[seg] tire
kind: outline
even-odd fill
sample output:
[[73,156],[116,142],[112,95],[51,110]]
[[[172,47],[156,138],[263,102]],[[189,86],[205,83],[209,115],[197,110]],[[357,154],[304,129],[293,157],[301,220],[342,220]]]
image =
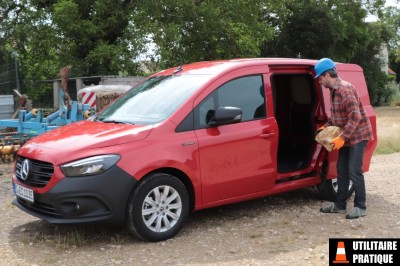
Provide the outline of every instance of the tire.
[[[321,176],[322,179],[321,184],[320,183],[317,187],[318,191],[318,195],[323,199],[331,201],[335,201],[337,195],[338,187],[337,182],[337,178],[330,179],[326,179],[326,169],[327,167],[325,163]],[[350,182],[348,190],[346,199],[350,198],[354,191],[354,186],[352,181],[350,179]]]
[[143,240],[150,241],[160,241],[168,239],[176,235],[181,229],[189,214],[189,198],[187,190],[183,183],[178,179],[171,175],[167,174],[158,173],[150,176],[143,180],[134,191],[129,200],[127,214],[127,226],[131,233]]

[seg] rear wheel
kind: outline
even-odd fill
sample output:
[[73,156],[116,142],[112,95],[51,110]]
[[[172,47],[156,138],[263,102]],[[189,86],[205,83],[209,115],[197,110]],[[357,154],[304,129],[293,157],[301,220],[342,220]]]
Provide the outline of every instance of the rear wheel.
[[[325,163],[321,176],[322,180],[322,183],[317,186],[318,190],[318,193],[321,198],[331,201],[335,201],[338,191],[338,187],[337,178],[331,179],[326,179],[326,170],[327,168]],[[354,186],[352,181],[350,179],[350,181],[347,194],[347,198],[351,197],[354,191]]]
[[127,224],[130,231],[143,240],[154,241],[161,241],[172,237],[179,232],[188,216],[189,212],[189,198],[187,190],[181,181],[173,176],[168,174],[162,174],[158,173],[150,176],[137,187],[130,198],[128,205],[128,211]]

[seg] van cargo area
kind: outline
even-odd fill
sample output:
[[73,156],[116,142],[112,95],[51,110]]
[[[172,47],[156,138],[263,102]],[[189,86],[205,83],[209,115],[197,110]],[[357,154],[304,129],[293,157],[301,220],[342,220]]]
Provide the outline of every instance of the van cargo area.
[[314,135],[314,115],[316,100],[316,91],[313,77],[308,74],[276,74],[271,77],[271,84],[274,102],[275,116],[279,129],[278,158],[277,157],[278,172],[284,173],[302,169],[307,167],[311,160],[315,146]]

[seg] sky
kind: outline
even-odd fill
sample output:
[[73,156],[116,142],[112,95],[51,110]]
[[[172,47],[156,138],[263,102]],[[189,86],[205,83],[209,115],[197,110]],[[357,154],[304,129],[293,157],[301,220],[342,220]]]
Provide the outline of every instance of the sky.
[[386,5],[384,6],[398,6],[396,7],[400,8],[400,1],[398,0],[386,0]]
[[[393,6],[394,7],[398,7],[396,8],[400,9],[400,0],[386,0],[385,5],[385,7]],[[374,16],[370,15],[368,17],[367,15],[366,21],[370,22],[375,21],[378,19]]]

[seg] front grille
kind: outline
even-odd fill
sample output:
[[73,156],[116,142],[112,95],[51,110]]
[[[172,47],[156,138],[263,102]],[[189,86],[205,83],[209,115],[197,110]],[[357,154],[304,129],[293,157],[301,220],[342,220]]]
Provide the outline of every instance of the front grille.
[[53,165],[51,163],[30,159],[29,169],[29,173],[25,181],[21,176],[21,169],[23,161],[28,158],[20,156],[17,157],[16,165],[15,174],[19,181],[29,186],[34,187],[43,187],[47,185],[53,175],[54,169]]
[[17,198],[17,201],[26,208],[32,211],[43,214],[47,216],[57,217],[61,217],[61,214],[51,205],[36,201],[33,203],[32,203],[20,198]]

